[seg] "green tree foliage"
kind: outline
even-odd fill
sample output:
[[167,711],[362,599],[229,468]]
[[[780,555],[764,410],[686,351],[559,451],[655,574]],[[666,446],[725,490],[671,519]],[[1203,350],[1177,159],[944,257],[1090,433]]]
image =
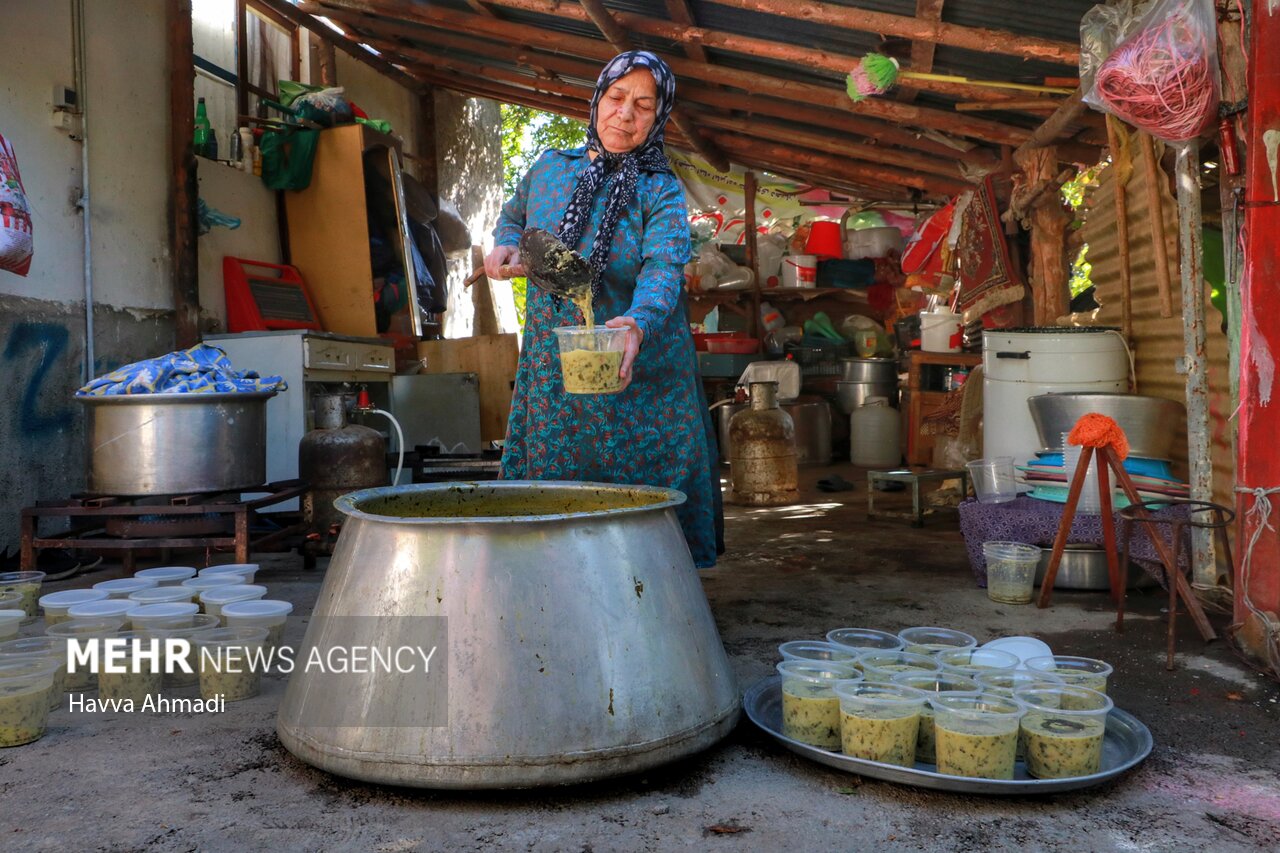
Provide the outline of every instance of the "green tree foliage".
[[[543,152],[552,149],[566,149],[581,146],[586,141],[586,129],[583,123],[568,117],[540,111],[520,105],[502,104],[501,109],[502,120],[501,141],[503,154],[505,195],[509,197],[513,195],[521,178]],[[526,281],[523,277],[512,280],[513,292],[519,325],[523,328],[525,316]]]
[[[1109,159],[1086,169],[1079,171],[1076,177],[1064,183],[1061,192],[1064,203],[1077,215],[1071,226],[1072,230],[1077,230],[1084,225],[1083,211],[1084,203],[1089,191],[1097,187],[1098,176],[1110,163]],[[1073,262],[1069,284],[1070,293],[1073,298],[1093,286],[1091,275],[1092,266],[1087,259],[1088,247],[1087,242],[1081,248]]]

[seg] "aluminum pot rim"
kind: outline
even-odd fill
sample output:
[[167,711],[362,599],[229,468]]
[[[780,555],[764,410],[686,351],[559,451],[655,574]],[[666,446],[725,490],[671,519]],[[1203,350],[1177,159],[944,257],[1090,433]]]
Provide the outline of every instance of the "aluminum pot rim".
[[[592,519],[667,510],[685,503],[688,497],[678,490],[664,487],[583,481],[539,480],[498,480],[412,484],[379,487],[352,492],[335,499],[334,507],[351,518],[373,522],[391,524],[452,526],[474,524],[537,524],[570,520]],[[409,493],[444,492],[465,489],[475,490],[484,489],[511,490],[531,487],[568,487],[575,491],[598,490],[623,490],[644,492],[661,496],[660,500],[643,506],[526,516],[479,516],[445,517],[424,516],[406,517],[381,515],[364,511],[356,507],[359,502]]]
[[116,395],[72,395],[75,401],[87,404],[146,404],[159,402],[168,403],[195,403],[264,400],[277,395],[279,391],[234,392],[145,393]]

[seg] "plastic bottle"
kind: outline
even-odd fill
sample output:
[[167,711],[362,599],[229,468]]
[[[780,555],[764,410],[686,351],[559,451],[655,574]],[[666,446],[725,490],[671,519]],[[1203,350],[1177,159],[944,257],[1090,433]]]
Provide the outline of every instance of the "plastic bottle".
[[208,159],[216,161],[218,158],[218,144],[215,129],[211,128],[208,131],[208,137],[205,147],[204,156]]
[[253,158],[252,153],[254,146],[252,129],[245,127],[238,129],[238,135],[240,142],[241,157],[240,162],[241,168],[246,172],[252,172],[252,162]]
[[193,142],[196,156],[205,156],[206,147],[208,143],[211,125],[207,116],[207,111],[204,98],[200,97],[197,102],[194,126],[194,137]]
[[785,325],[785,319],[780,312],[767,302],[762,302],[760,306],[760,321],[766,333],[781,328]]

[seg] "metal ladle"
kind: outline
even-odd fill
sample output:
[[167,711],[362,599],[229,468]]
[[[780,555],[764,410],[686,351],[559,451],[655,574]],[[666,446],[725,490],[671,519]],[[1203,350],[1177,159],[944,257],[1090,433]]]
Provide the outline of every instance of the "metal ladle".
[[520,257],[528,279],[544,290],[572,301],[582,300],[590,292],[593,276],[591,268],[584,258],[561,242],[556,236],[542,229],[531,228],[524,231],[519,242]]

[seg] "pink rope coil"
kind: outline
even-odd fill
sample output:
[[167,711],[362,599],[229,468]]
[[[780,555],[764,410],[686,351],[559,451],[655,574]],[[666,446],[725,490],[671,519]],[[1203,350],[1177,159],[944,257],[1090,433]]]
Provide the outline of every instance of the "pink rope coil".
[[1211,53],[1204,32],[1183,15],[1175,14],[1158,24],[1141,31],[1119,46],[1102,65],[1095,79],[1095,88],[1099,97],[1115,115],[1139,128],[1167,141],[1183,141],[1198,137],[1216,115],[1218,98],[1212,69],[1208,58]]

